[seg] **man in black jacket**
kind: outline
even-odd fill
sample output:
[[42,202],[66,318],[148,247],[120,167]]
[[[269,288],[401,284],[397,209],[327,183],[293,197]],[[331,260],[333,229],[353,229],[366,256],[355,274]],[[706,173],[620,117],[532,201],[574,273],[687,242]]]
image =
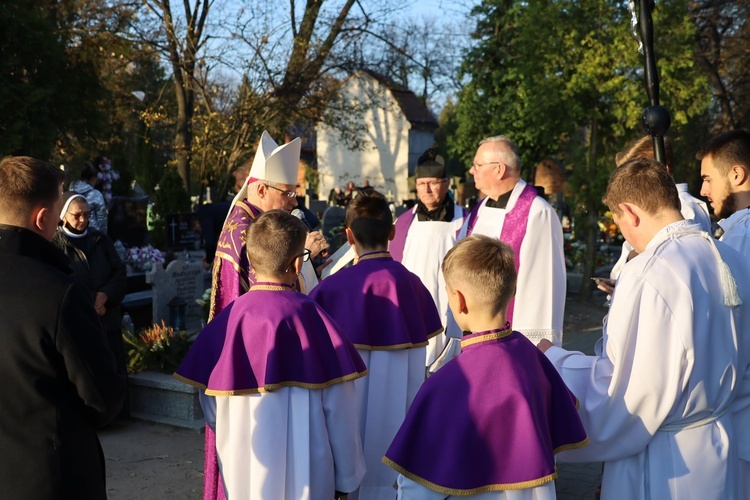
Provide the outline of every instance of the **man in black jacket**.
[[121,406],[125,389],[125,377],[117,372],[114,359],[106,344],[100,321],[84,288],[72,280],[66,258],[50,241],[59,222],[63,173],[47,163],[27,157],[6,157],[0,163],[0,320],[0,480],[3,499],[106,499],[104,460],[95,428],[113,419]]

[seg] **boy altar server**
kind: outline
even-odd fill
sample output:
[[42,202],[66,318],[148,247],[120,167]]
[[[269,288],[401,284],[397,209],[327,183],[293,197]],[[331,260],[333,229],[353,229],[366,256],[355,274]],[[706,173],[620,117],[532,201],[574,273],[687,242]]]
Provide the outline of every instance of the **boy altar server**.
[[394,260],[386,250],[389,240],[393,238],[394,228],[387,201],[380,193],[361,193],[348,204],[345,220],[347,239],[357,252],[358,262],[352,267],[341,271],[323,280],[309,295],[337,321],[356,347],[368,368],[369,375],[356,381],[361,433],[367,468],[359,492],[350,497],[362,499],[393,499],[393,487],[397,474],[382,463],[381,459],[394,436],[425,377],[425,348],[429,339],[442,332],[441,320],[431,296],[418,277]]
[[737,443],[730,406],[739,391],[748,359],[748,333],[750,329],[750,270],[738,252],[711,238],[699,225],[682,217],[677,189],[666,168],[651,159],[634,159],[617,168],[610,179],[604,200],[623,234],[639,255],[627,264],[620,275],[604,327],[602,353],[593,357],[565,350],[541,340],[540,345],[581,403],[579,411],[591,443],[587,448],[561,453],[560,461],[604,461],[601,498],[654,499],[725,499],[737,497]]
[[[461,342],[463,352],[424,383],[383,461],[401,473],[398,478],[399,498],[432,500],[468,497],[485,500],[512,499],[554,499],[556,472],[554,454],[560,451],[585,446],[587,439],[576,409],[577,402],[549,361],[521,334],[512,330],[506,319],[507,307],[516,289],[516,274],[512,249],[498,239],[477,235],[463,240],[448,252],[442,265],[451,309],[455,319],[465,334]],[[447,430],[444,421],[449,414],[451,423]]]
[[217,453],[227,499],[314,499],[329,500],[357,489],[365,470],[359,431],[354,380],[365,376],[366,369],[355,348],[328,316],[314,302],[292,288],[309,253],[304,247],[307,230],[302,221],[281,210],[272,210],[259,216],[247,231],[254,244],[246,250],[257,279],[250,289],[216,316],[203,330],[174,376],[206,391],[201,401],[208,424],[215,429]]

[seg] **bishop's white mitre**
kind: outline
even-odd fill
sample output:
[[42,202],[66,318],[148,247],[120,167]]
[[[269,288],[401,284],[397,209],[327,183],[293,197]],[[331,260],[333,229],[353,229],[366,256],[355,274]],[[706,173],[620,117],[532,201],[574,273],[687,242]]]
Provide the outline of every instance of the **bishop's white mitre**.
[[268,132],[264,131],[259,142],[249,175],[250,178],[276,183],[293,185],[297,184],[301,145],[301,138],[296,138],[290,142],[279,146],[271,137]]

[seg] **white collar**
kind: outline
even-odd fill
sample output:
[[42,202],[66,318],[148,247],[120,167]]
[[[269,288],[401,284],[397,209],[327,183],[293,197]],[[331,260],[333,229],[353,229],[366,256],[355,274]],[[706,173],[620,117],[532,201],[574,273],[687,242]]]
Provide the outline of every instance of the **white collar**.
[[742,209],[735,212],[727,218],[718,221],[718,225],[724,230],[724,236],[733,228],[737,225],[750,214],[750,207],[747,208]]

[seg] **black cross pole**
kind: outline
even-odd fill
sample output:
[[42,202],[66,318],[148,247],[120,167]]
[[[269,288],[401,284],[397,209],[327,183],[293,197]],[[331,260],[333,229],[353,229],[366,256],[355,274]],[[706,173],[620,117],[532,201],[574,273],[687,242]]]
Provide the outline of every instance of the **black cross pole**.
[[671,124],[671,119],[668,110],[659,104],[659,79],[654,51],[653,36],[653,25],[651,13],[654,7],[654,0],[637,0],[639,8],[638,22],[643,49],[646,87],[650,106],[642,112],[642,123],[647,133],[652,137],[655,155],[655,159],[666,166],[666,160],[664,138]]

